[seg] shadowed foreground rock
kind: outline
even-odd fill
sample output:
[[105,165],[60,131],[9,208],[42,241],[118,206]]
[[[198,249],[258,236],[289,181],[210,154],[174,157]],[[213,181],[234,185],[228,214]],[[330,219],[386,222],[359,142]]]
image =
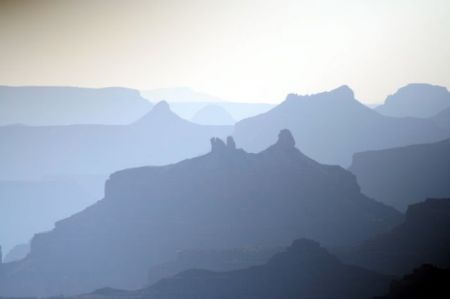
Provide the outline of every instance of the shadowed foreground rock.
[[390,278],[358,267],[343,264],[335,257],[331,255],[321,246],[317,242],[305,239],[295,240],[285,251],[274,255],[266,264],[241,270],[226,272],[214,272],[202,270],[191,270],[183,272],[169,279],[164,279],[150,287],[139,291],[126,292],[112,289],[103,289],[87,295],[76,297],[86,299],[122,298],[151,299],[224,299],[231,298],[242,299],[265,298],[269,299],[278,298],[290,299],[299,298],[309,298],[360,299],[369,298],[387,291]]
[[396,227],[389,232],[379,235],[367,241],[355,252],[349,253],[349,258],[341,257],[346,261],[354,263],[381,273],[402,275],[425,263],[433,264],[445,268],[450,268],[450,236],[449,232],[450,224],[450,198],[444,199],[428,199],[424,202],[412,205],[408,208],[405,221],[400,225]]
[[450,298],[450,269],[441,269],[432,265],[426,264],[416,269],[410,274],[405,275],[402,279],[393,281],[390,288],[388,295],[374,298],[375,299],[445,299]]

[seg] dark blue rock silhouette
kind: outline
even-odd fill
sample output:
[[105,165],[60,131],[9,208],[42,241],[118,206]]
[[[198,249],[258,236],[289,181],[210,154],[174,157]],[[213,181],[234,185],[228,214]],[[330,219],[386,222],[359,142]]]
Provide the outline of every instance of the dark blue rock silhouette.
[[276,143],[258,154],[251,154],[236,148],[231,138],[226,143],[216,138],[211,139],[212,151],[205,155],[166,166],[129,169],[114,173],[106,183],[105,198],[81,212],[56,223],[55,229],[50,232],[36,235],[32,240],[30,253],[25,260],[9,266],[0,278],[0,295],[46,295],[82,293],[106,286],[117,288],[138,288],[145,283],[148,271],[151,266],[174,258],[178,250],[189,249],[220,249],[250,246],[277,246],[286,244],[300,236],[316,239],[326,244],[336,244],[347,245],[356,244],[399,223],[401,215],[393,209],[368,198],[361,193],[353,175],[341,167],[322,165],[307,157],[294,147],[295,142],[289,131],[282,130]]
[[450,197],[450,138],[443,141],[427,144],[413,145],[404,147],[375,151],[356,153],[353,158],[353,162],[349,170],[356,175],[358,182],[361,187],[363,193],[369,196],[403,211],[411,204],[421,202],[424,198],[435,197]]
[[428,199],[424,202],[412,205],[408,208],[405,221],[400,225],[396,227],[389,232],[374,237],[364,242],[360,248],[354,252],[349,253],[348,258],[342,257],[345,260],[376,271],[381,273],[402,275],[425,263],[434,265],[445,268],[450,268],[450,235],[447,230],[450,226],[450,198],[443,199]]

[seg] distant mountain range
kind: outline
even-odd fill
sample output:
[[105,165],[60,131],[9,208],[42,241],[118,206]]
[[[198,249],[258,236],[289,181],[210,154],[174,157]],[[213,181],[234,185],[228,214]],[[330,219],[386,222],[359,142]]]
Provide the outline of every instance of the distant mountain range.
[[143,116],[151,109],[152,105],[149,101],[140,96],[139,91],[121,87],[95,88],[62,87],[54,86],[23,86],[19,87],[5,86],[0,86],[0,125],[20,124],[38,126],[85,124],[128,124]]
[[[260,103],[251,103],[233,102],[225,100],[219,97],[196,91],[190,88],[184,87],[175,87],[173,88],[165,88],[150,90],[145,90],[141,91],[141,94],[150,101],[155,102],[164,101],[168,102],[175,113],[185,119],[193,119],[194,122],[211,125],[219,124],[226,125],[232,124],[236,121],[262,113],[267,111],[274,106],[274,104]],[[212,120],[215,116],[207,111],[201,112],[208,115],[208,120],[195,121],[193,118],[200,112],[208,106],[219,107],[228,112],[233,120],[231,122],[227,116],[227,121]]]
[[287,128],[291,130],[300,148],[310,157],[322,163],[348,166],[354,153],[364,151],[382,149],[419,143],[438,141],[450,136],[450,132],[438,127],[432,119],[404,118],[399,118],[384,116],[360,103],[354,97],[353,92],[348,86],[343,86],[331,91],[308,96],[289,95],[284,102],[267,112],[241,121],[236,124],[233,135],[238,143],[245,149],[252,152],[257,152],[272,143],[276,138],[277,133],[280,129]]
[[295,142],[290,132],[282,130],[276,143],[258,154],[250,154],[236,148],[232,138],[228,138],[227,143],[214,137],[211,141],[211,153],[167,166],[130,169],[114,173],[106,183],[105,198],[81,212],[56,223],[54,231],[36,235],[31,242],[31,251],[27,258],[16,263],[3,265],[0,278],[0,294],[11,295],[37,295],[74,294],[88,291],[105,286],[120,288],[138,288],[144,283],[150,266],[172,259],[178,250],[193,248],[201,249],[230,248],[248,246],[278,246],[289,242],[299,236],[316,239],[327,244],[356,244],[399,223],[402,217],[398,212],[361,194],[353,175],[341,167],[322,165],[310,159],[295,148]]
[[357,153],[353,156],[353,162],[349,170],[356,175],[358,182],[361,187],[363,193],[398,209],[404,211],[410,204],[420,202],[425,198],[434,197],[450,197],[450,139],[428,144],[412,145],[404,147],[382,150]]
[[426,118],[434,116],[443,110],[450,107],[450,93],[445,87],[428,84],[409,84],[399,89],[396,93],[387,97],[383,105],[378,106],[374,109],[383,115],[397,117],[413,117]]
[[232,117],[234,121],[237,121],[263,113],[267,112],[267,111],[276,106],[277,105],[272,104],[262,103],[249,103],[219,102],[215,103],[207,102],[170,102],[170,106],[177,115],[186,119],[192,119],[200,111],[204,108],[211,105],[219,107],[226,111]]
[[[145,99],[135,90],[120,88],[95,89],[66,87],[0,87],[0,252],[0,296],[48,296],[86,294],[75,297],[84,299],[117,298],[173,298],[368,298],[385,295],[389,298],[431,286],[419,280],[440,279],[449,273],[437,268],[450,268],[450,198],[450,98],[447,88],[425,84],[410,84],[388,97],[384,105],[371,109],[356,100],[352,90],[345,85],[328,92],[304,96],[291,94],[279,105],[227,102],[219,98],[184,88],[152,90]],[[388,295],[388,286],[394,274],[397,278],[425,263],[429,263],[398,282],[393,282]]]
[[223,108],[221,106],[209,104],[205,106],[198,111],[196,113],[192,118],[191,121],[195,123],[207,125],[232,125],[236,122],[229,113]]
[[170,109],[167,103],[162,102],[155,105],[151,111],[133,124],[117,126],[94,125],[52,126],[35,127],[25,126],[8,126],[0,127],[0,139],[2,143],[0,150],[0,179],[7,179],[11,180],[37,178],[47,175],[96,174],[106,174],[129,167],[144,165],[160,165],[177,161],[203,153],[208,151],[208,140],[213,136],[225,136],[231,132],[232,127],[222,126],[205,126],[192,123],[177,116]]

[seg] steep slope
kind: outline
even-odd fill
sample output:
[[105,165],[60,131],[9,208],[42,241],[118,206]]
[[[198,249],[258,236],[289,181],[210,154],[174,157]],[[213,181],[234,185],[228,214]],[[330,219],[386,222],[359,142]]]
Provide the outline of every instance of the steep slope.
[[350,253],[349,257],[345,260],[376,271],[381,273],[396,274],[402,275],[425,263],[431,264],[446,268],[450,268],[450,235],[448,230],[450,226],[450,198],[445,199],[428,199],[424,202],[412,205],[408,209],[404,223],[396,227],[389,232],[382,234],[367,241],[355,252]]
[[428,197],[450,197],[450,138],[446,140],[434,143],[408,146],[384,150],[356,153],[353,158],[353,162],[349,170],[356,175],[359,184],[363,193],[369,196],[403,211],[411,204],[419,202]]
[[103,194],[103,187],[106,180],[107,176],[72,176],[70,177],[59,177],[28,181],[0,181],[0,244],[3,248],[5,253],[9,251],[14,245],[29,242],[35,233],[51,230],[55,222],[74,214],[97,201]]
[[26,86],[20,87],[0,86],[0,125],[20,124],[41,126],[46,125],[96,124],[128,124],[141,117],[151,109],[152,104],[140,96],[137,90],[115,87],[95,89],[89,88],[46,86]]
[[144,167],[117,172],[110,177],[106,184],[105,198],[80,213],[57,223],[53,231],[36,235],[31,242],[31,252],[27,259],[14,265],[6,264],[0,282],[0,295],[32,295],[71,294],[84,292],[106,286],[121,288],[138,288],[144,284],[150,266],[172,259],[179,249],[218,249],[248,246],[277,246],[301,236],[317,239],[327,244],[354,244],[391,227],[400,221],[401,214],[392,209],[362,195],[353,175],[340,167],[322,165],[310,159],[295,148],[295,142],[289,131],[283,129],[276,144],[257,154],[250,154],[236,148],[232,138],[228,138],[227,144],[216,138],[211,139],[212,151],[206,155],[161,167]]
[[88,125],[60,126],[30,127],[26,126],[10,126],[0,127],[0,139],[2,143],[0,150],[0,179],[14,179],[35,178],[47,175],[62,174],[105,174],[125,168],[149,164],[156,165],[170,163],[200,154],[208,150],[208,139],[213,136],[226,136],[232,127],[218,126],[205,126],[194,124],[180,118],[173,113],[165,102],[160,102],[151,111],[132,125],[116,126]]
[[8,263],[20,260],[26,257],[26,256],[29,252],[30,248],[29,244],[19,244],[15,246],[4,256],[3,262]]
[[190,270],[179,274],[172,278],[162,280],[149,288],[138,291],[125,293],[111,290],[101,290],[80,298],[120,298],[163,299],[193,298],[197,299],[210,298],[237,298],[241,299],[260,298],[310,298],[359,299],[370,298],[374,295],[386,292],[389,282],[389,278],[364,269],[343,264],[335,257],[331,255],[316,242],[304,239],[295,240],[285,251],[274,255],[266,264],[245,269],[228,272],[214,272],[203,270]]
[[415,117],[426,118],[431,117],[443,110],[450,107],[450,93],[445,87],[428,84],[409,84],[399,89],[399,90],[394,94],[387,97],[383,105],[376,107],[375,110],[384,115],[395,117]]
[[305,154],[320,162],[329,164],[350,165],[352,153],[368,150],[382,149],[397,146],[437,141],[448,137],[450,133],[438,128],[431,120],[408,118],[395,118],[383,116],[355,100],[352,90],[345,85],[334,90],[309,96],[288,95],[287,99],[282,103],[268,112],[239,122],[235,126],[234,136],[239,144],[242,144],[244,149],[251,151],[258,151],[272,143],[280,129],[287,128],[291,130]]

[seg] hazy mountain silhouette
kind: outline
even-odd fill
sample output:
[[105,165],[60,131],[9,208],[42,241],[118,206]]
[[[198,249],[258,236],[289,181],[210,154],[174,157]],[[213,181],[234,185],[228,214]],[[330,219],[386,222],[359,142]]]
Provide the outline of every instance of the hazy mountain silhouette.
[[289,131],[283,129],[276,144],[257,154],[251,154],[235,148],[233,138],[228,138],[226,144],[216,137],[211,140],[212,150],[208,154],[163,167],[144,167],[115,172],[106,183],[105,198],[81,212],[57,223],[53,231],[36,235],[32,240],[30,255],[24,260],[15,264],[4,264],[0,281],[0,295],[32,295],[71,294],[84,292],[106,286],[118,288],[137,288],[144,284],[150,266],[173,259],[178,249],[218,249],[248,246],[279,246],[299,236],[317,239],[326,244],[355,244],[377,233],[385,231],[400,221],[401,215],[395,210],[366,197],[361,193],[353,175],[341,167],[322,165],[310,159],[295,148],[295,142]]
[[311,298],[358,299],[371,298],[376,295],[387,291],[390,278],[355,266],[345,265],[316,242],[305,239],[300,239],[295,241],[284,251],[273,256],[266,264],[245,269],[227,272],[215,272],[196,269],[183,272],[172,278],[162,280],[148,288],[137,291],[126,292],[109,289],[103,289],[79,298],[90,298],[94,299],[107,298],[126,298],[167,299],[190,298],[194,299],[213,298],[240,298],[244,299],[257,298]]
[[376,107],[375,110],[386,116],[401,117],[417,117],[426,118],[431,117],[443,110],[450,107],[450,93],[445,87],[428,84],[409,84],[399,89],[396,93],[387,97],[384,104]]
[[445,268],[450,268],[450,235],[447,230],[450,226],[450,198],[448,199],[428,199],[424,202],[412,205],[408,208],[404,222],[387,233],[381,234],[367,241],[355,252],[350,253],[347,258],[343,257],[345,260],[376,271],[381,273],[396,274],[402,275],[425,263],[433,264]]
[[353,158],[353,162],[349,170],[356,175],[359,184],[363,193],[367,195],[403,211],[407,208],[409,204],[419,202],[428,197],[450,197],[450,138],[446,140],[434,143],[408,146],[384,150],[356,153]]
[[192,118],[191,121],[195,123],[207,125],[233,125],[235,121],[227,111],[223,108],[217,105],[207,105],[199,110]]
[[154,106],[152,110],[133,124],[120,126],[90,125],[58,126],[33,127],[23,126],[10,126],[0,127],[0,139],[2,143],[0,150],[0,179],[18,179],[39,177],[50,174],[105,174],[125,168],[150,164],[166,164],[181,160],[208,151],[208,139],[213,136],[226,136],[230,131],[232,127],[216,126],[205,126],[194,124],[179,117],[173,113],[164,101]]
[[170,102],[170,105],[173,111],[178,115],[186,119],[192,119],[198,111],[209,105],[212,105],[220,107],[227,111],[233,119],[233,123],[240,120],[260,114],[266,112],[276,105],[271,104],[261,103],[249,103],[227,102],[216,102],[212,103],[202,102]]
[[450,290],[449,286],[450,282],[450,269],[441,269],[429,264],[426,264],[416,269],[411,273],[406,275],[401,279],[392,281],[389,292],[386,296],[375,297],[374,299],[443,299],[450,298]]
[[152,104],[141,96],[137,90],[115,87],[95,89],[89,88],[46,86],[28,86],[20,87],[0,86],[0,125],[20,124],[31,125],[60,125],[83,124],[128,124],[141,117],[151,109]]
[[20,260],[26,257],[26,256],[29,252],[30,248],[30,244],[17,244],[19,245],[14,246],[10,251],[6,253],[3,259],[3,262],[8,263]]
[[150,285],[163,278],[167,278],[189,269],[201,269],[213,271],[227,271],[241,269],[266,263],[274,254],[278,253],[285,248],[280,247],[254,247],[227,249],[205,250],[184,250],[178,253],[176,259],[160,264],[151,267],[149,271],[148,280],[148,284]]
[[338,164],[346,166],[350,164],[353,153],[363,151],[381,149],[412,144],[437,141],[448,137],[450,133],[437,127],[432,120],[408,118],[396,118],[384,116],[358,102],[354,97],[353,92],[349,87],[343,86],[334,90],[309,96],[301,96],[290,94],[284,102],[266,113],[240,121],[236,124],[234,134],[236,141],[249,151],[258,151],[272,143],[280,129],[287,128],[291,130],[302,150],[307,155],[320,162],[330,164]]
[[14,245],[30,241],[34,234],[39,232],[51,230],[55,222],[59,220],[67,217],[81,210],[97,201],[103,194],[103,187],[107,176],[71,176],[69,177],[57,177],[26,181],[0,181],[0,244],[3,248],[5,253],[9,251]]
[[445,130],[450,131],[450,108],[448,108],[443,110],[431,118],[434,122],[436,125]]

